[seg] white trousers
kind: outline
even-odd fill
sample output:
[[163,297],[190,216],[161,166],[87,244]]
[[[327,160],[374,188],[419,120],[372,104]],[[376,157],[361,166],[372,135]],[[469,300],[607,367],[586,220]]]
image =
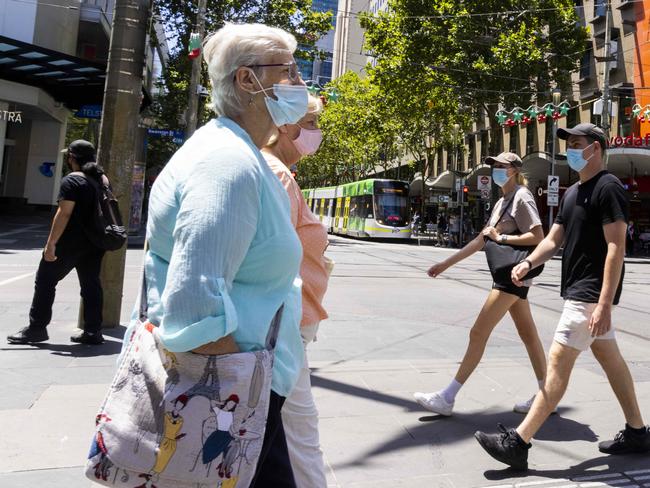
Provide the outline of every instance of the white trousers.
[[320,447],[318,427],[318,413],[311,390],[310,371],[306,351],[307,345],[314,340],[318,329],[318,323],[313,325],[300,327],[305,349],[305,358],[297,384],[286,399],[281,414],[291,463],[297,488],[325,488],[327,485],[322,451]]

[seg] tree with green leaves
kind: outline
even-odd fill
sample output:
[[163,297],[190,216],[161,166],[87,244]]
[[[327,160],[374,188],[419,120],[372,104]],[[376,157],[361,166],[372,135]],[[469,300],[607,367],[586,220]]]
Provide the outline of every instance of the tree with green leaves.
[[[246,23],[256,22],[283,28],[295,35],[300,47],[295,57],[312,58],[320,54],[314,47],[315,42],[331,28],[332,12],[316,12],[311,9],[312,0],[208,0],[206,15],[206,32],[215,32],[227,22]],[[192,61],[188,56],[189,39],[194,27],[197,15],[197,3],[184,0],[154,0],[154,12],[164,23],[169,34],[168,42],[172,47],[169,60],[164,72],[160,87],[160,92],[149,110],[159,128],[183,130],[184,115],[187,104]],[[169,140],[158,139],[150,142],[148,154],[148,166],[157,166],[165,163],[178,147]],[[199,106],[199,126],[215,115],[206,108],[206,99],[201,99]],[[201,84],[205,87],[209,86],[209,80],[204,63]]]
[[367,78],[360,78],[355,72],[348,72],[328,85],[328,92],[337,94],[326,105],[320,117],[319,123],[324,135],[324,140],[319,151],[314,155],[301,161],[298,168],[298,179],[303,187],[310,187],[354,181],[363,178],[378,166],[388,167],[398,155],[398,143],[399,129],[390,115],[390,109],[386,99],[377,86]]
[[[422,84],[451,95],[461,109],[473,117],[485,110],[492,120],[500,104],[508,106],[548,102],[551,88],[556,86],[569,93],[571,72],[577,69],[587,38],[586,28],[580,27],[573,0],[559,0],[390,0],[387,11],[363,16],[360,23],[366,30],[366,48],[376,57],[376,66],[371,76],[397,99],[407,100],[421,96],[415,93]],[[449,100],[445,96],[432,98],[434,104],[448,104]],[[431,98],[425,93],[419,104],[425,103]]]

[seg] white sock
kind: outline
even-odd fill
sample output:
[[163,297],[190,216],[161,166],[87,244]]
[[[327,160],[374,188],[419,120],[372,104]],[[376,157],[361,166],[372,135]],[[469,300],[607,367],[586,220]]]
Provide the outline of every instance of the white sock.
[[538,380],[538,384],[539,390],[542,390],[544,386],[545,380]]
[[440,394],[447,403],[454,403],[457,394],[463,385],[454,378],[448,386],[444,389],[440,391]]

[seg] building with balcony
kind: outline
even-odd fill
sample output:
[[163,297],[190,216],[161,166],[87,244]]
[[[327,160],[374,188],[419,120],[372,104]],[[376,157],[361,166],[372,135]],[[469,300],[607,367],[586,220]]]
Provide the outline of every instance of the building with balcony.
[[[561,93],[561,100],[567,100],[571,108],[566,116],[556,121],[557,127],[571,126],[583,122],[591,122],[602,126],[602,97],[606,59],[609,58],[610,120],[608,159],[608,170],[620,178],[630,193],[631,215],[641,229],[650,231],[650,147],[646,142],[645,135],[650,133],[650,116],[643,122],[633,114],[633,107],[638,104],[650,113],[650,45],[647,40],[650,33],[646,18],[650,10],[650,1],[639,2],[626,0],[612,1],[610,24],[611,43],[609,53],[605,53],[605,0],[588,0],[576,3],[581,25],[588,26],[591,35],[584,49],[579,70],[572,74],[571,91]],[[481,198],[481,193],[478,189],[480,177],[490,175],[490,168],[483,164],[490,147],[496,147],[495,152],[511,150],[522,157],[530,188],[536,196],[540,215],[550,215],[545,192],[555,149],[555,174],[560,177],[561,191],[578,180],[576,173],[570,171],[562,156],[565,151],[565,141],[554,139],[553,119],[502,127],[496,131],[496,140],[492,139],[496,120],[490,120],[485,113],[473,122],[470,131],[461,135],[458,146],[439,149],[433,156],[425,176],[424,195],[421,179],[412,183],[412,193],[419,205],[422,198],[432,217],[439,212],[456,212],[453,196],[459,175],[464,175],[470,190],[468,211],[476,229],[481,227],[489,210],[490,199]],[[546,228],[548,219],[542,218]]]

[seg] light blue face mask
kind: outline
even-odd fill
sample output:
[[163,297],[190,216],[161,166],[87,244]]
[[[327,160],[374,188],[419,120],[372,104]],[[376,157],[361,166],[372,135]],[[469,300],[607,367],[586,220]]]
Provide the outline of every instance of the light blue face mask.
[[492,175],[494,183],[500,187],[502,187],[506,184],[510,177],[507,175],[508,169],[506,168],[493,168]]
[[593,155],[588,158],[590,159],[584,159],[583,154],[584,150],[591,146],[591,144],[583,149],[574,149],[570,148],[566,150],[567,161],[570,168],[577,172],[582,171],[586,166]]
[[306,115],[308,108],[308,94],[307,87],[303,85],[274,84],[272,88],[273,95],[277,98],[277,100],[268,95],[269,88],[263,88],[261,83],[253,71],[253,75],[262,89],[250,93],[253,94],[263,92],[265,96],[265,103],[270,116],[277,127],[289,124],[296,124]]

